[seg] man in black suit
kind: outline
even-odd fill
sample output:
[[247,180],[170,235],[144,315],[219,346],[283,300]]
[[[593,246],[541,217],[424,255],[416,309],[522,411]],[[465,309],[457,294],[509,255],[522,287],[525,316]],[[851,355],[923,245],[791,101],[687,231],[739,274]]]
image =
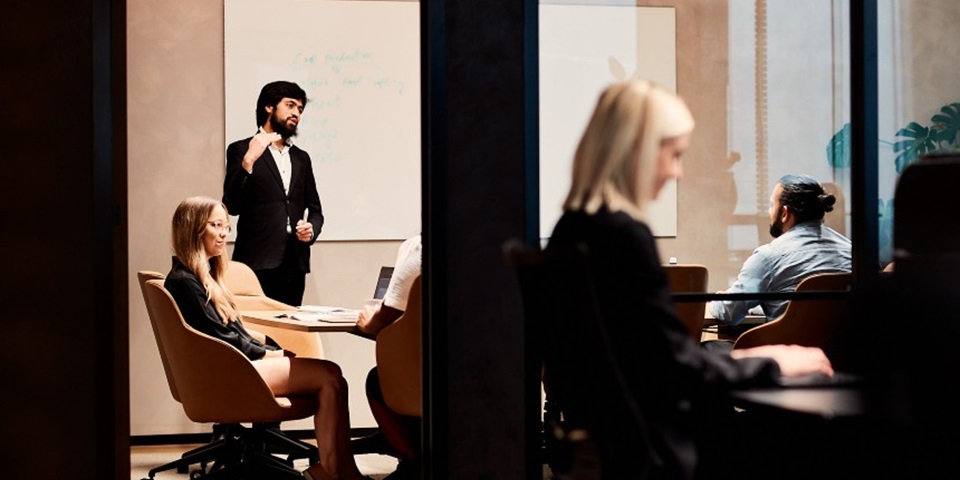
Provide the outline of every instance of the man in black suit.
[[305,285],[305,276],[310,270],[310,247],[320,233],[324,219],[309,154],[292,143],[303,111],[307,102],[306,93],[295,82],[277,81],[264,85],[257,100],[256,115],[258,130],[254,136],[231,143],[226,150],[226,173],[224,182],[223,201],[231,214],[239,216],[233,259],[245,263],[254,270],[267,296],[294,306],[301,306]]

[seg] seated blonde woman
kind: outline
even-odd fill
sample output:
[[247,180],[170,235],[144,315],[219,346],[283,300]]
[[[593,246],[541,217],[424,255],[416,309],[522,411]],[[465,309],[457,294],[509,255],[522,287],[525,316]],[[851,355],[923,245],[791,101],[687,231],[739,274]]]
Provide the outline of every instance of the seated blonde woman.
[[229,292],[222,283],[228,260],[224,255],[227,237],[231,229],[226,208],[220,201],[206,197],[190,197],[181,202],[175,212],[172,223],[173,265],[163,284],[174,298],[186,322],[199,331],[229,343],[249,358],[274,393],[279,396],[313,394],[317,396],[318,408],[314,415],[314,426],[320,461],[303,472],[305,478],[313,480],[355,480],[364,478],[358,470],[350,448],[347,385],[338,365],[325,360],[305,358],[294,358],[293,354],[268,343],[265,334],[245,328]]

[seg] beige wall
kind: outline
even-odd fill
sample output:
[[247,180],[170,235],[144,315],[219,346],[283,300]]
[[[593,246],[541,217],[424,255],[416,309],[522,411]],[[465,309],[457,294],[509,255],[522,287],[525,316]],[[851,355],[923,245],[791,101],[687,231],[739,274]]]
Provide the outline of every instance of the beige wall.
[[898,0],[903,16],[902,38],[905,64],[902,73],[906,109],[902,123],[917,121],[924,125],[930,125],[930,117],[946,104],[960,101],[960,76],[957,72],[957,67],[960,63],[960,28],[956,28],[960,15],[960,2],[953,0],[925,0],[921,2],[905,0]]
[[659,238],[658,245],[663,261],[675,256],[680,263],[695,263],[707,265],[710,273],[709,292],[728,287],[727,279],[738,272],[743,258],[729,258],[731,252],[727,248],[727,228],[736,202],[734,181],[729,169],[727,137],[727,116],[728,24],[727,2],[695,0],[638,0],[637,5],[671,6],[676,8],[677,35],[677,91],[689,105],[697,123],[691,147],[682,159],[684,175],[678,182],[678,228],[676,238]]
[[[223,4],[218,1],[129,0],[127,7],[129,190],[130,386],[131,436],[210,431],[208,426],[193,424],[170,395],[135,275],[138,270],[157,270],[165,273],[170,266],[169,221],[178,202],[189,195],[221,196],[224,171]],[[314,246],[304,303],[356,306],[371,295],[380,265],[393,265],[399,241],[319,243]],[[350,386],[351,423],[355,427],[375,426],[362,389],[367,371],[374,365],[373,342],[346,334],[325,334],[323,340],[327,357],[341,364]],[[284,425],[289,428],[313,428],[311,419]],[[303,121],[310,121],[308,108]]]

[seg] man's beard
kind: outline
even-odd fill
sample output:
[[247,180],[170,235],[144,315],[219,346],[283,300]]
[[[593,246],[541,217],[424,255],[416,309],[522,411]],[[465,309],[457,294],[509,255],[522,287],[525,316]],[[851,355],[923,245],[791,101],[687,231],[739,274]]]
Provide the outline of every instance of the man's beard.
[[270,124],[274,132],[279,133],[284,140],[288,139],[297,135],[297,127],[295,126],[291,129],[286,126],[286,122],[279,120],[275,115],[271,115],[269,119]]
[[783,223],[780,216],[777,216],[772,223],[769,228],[769,232],[772,237],[777,238],[783,234]]

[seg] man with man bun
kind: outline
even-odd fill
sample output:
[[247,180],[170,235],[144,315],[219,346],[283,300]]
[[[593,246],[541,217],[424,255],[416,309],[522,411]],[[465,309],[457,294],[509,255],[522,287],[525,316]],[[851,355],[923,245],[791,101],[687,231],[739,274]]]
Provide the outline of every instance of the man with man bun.
[[[770,234],[775,238],[769,244],[759,246],[745,262],[736,280],[730,288],[717,293],[777,293],[792,292],[803,279],[813,274],[851,271],[851,243],[849,239],[822,223],[825,213],[832,211],[836,198],[831,194],[826,193],[820,183],[808,175],[787,174],[780,178],[770,198]],[[786,308],[789,300],[746,300],[724,301],[716,300],[708,304],[709,311],[721,324],[738,325],[751,309],[759,305],[769,321],[781,315]]]

